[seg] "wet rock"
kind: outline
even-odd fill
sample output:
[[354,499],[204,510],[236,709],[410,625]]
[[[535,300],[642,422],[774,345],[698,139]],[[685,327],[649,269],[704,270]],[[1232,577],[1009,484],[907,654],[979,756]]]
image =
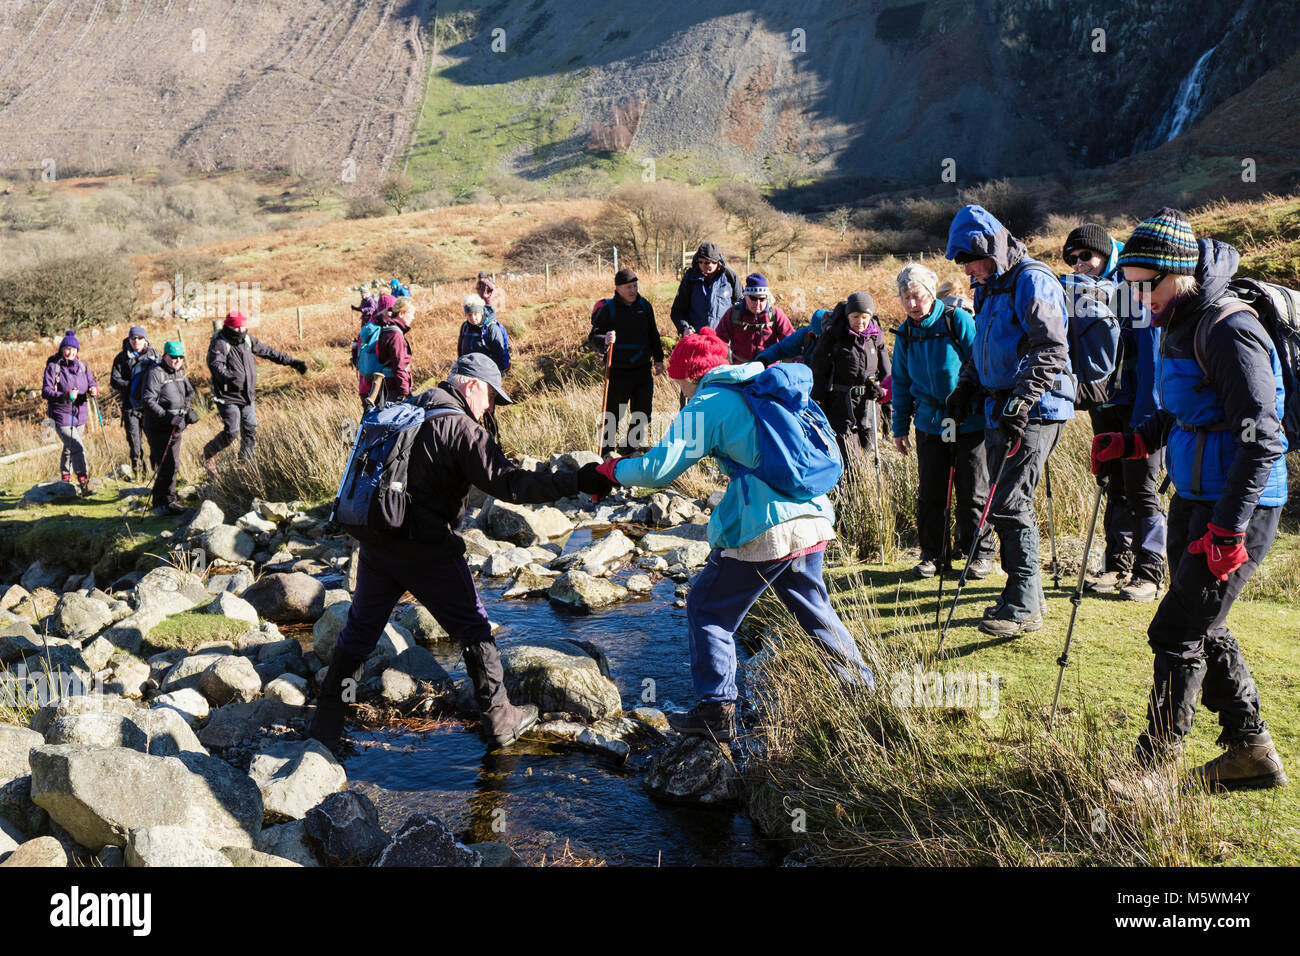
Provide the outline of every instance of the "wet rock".
[[266,574],[242,593],[241,597],[254,607],[262,618],[279,623],[315,622],[324,612],[324,587],[315,579],[299,572]]
[[287,860],[296,865],[307,867],[318,867],[322,865],[312,841],[308,838],[304,820],[296,820],[291,822],[263,829],[256,840],[255,847],[257,851],[279,858]]
[[232,863],[222,852],[204,845],[194,834],[182,827],[173,825],[144,826],[130,831],[125,856],[126,865],[130,867],[233,867]]
[[211,501],[205,500],[200,504],[195,516],[188,526],[187,533],[192,536],[198,536],[225,524],[225,516],[221,509]]
[[212,749],[225,749],[235,746],[243,741],[256,739],[265,735],[278,725],[303,726],[307,723],[308,709],[262,698],[248,703],[231,703],[214,711],[198,733],[199,740],[206,747]]
[[373,864],[379,867],[419,867],[482,866],[482,858],[478,852],[457,841],[450,829],[439,819],[426,814],[417,814],[410,817],[393,836],[392,840]]
[[55,607],[53,624],[55,632],[65,638],[83,641],[93,636],[111,623],[111,614],[107,605],[99,601],[70,591],[62,596]]
[[68,866],[68,858],[65,850],[58,840],[50,836],[41,836],[20,845],[2,862],[0,866],[17,869],[38,867],[45,868],[63,868]]
[[307,812],[304,821],[308,841],[327,865],[340,866],[368,866],[381,854],[389,842],[388,835],[379,827],[377,810],[367,797],[355,791],[346,791],[333,794]]
[[222,592],[201,608],[202,613],[220,615],[231,619],[244,621],[256,627],[259,622],[257,611],[246,601],[230,592]]
[[698,736],[684,736],[656,755],[648,768],[644,784],[651,796],[665,801],[706,805],[721,805],[734,803],[739,797],[739,777],[729,752],[711,739]]
[[232,702],[245,702],[253,700],[262,692],[262,682],[253,665],[247,658],[236,655],[227,655],[222,657],[205,670],[199,677],[198,689],[213,705],[220,707]]
[[564,605],[575,611],[585,612],[601,609],[617,603],[627,597],[627,589],[603,578],[594,577],[580,570],[566,571],[554,581],[547,593],[550,600]]
[[659,731],[668,731],[669,725],[666,716],[663,712],[655,708],[645,707],[639,707],[628,712],[628,717],[642,722]]
[[633,594],[649,594],[653,589],[653,583],[648,575],[640,574],[634,574],[629,577],[626,582],[626,586],[628,591]]
[[519,505],[493,500],[487,519],[488,529],[494,537],[526,547],[568,533],[574,526],[561,511],[549,506],[535,506]]
[[205,587],[208,592],[214,594],[225,592],[239,594],[254,582],[253,573],[249,568],[242,566],[232,572],[213,575],[208,578]]
[[533,561],[517,571],[511,585],[503,592],[502,597],[506,599],[522,598],[538,596],[545,594],[553,584],[558,576],[556,572],[549,571]]
[[623,560],[636,548],[635,543],[617,528],[586,546],[568,554],[562,555],[550,562],[549,568],[562,571],[577,569],[595,577],[608,573],[610,566]]
[[439,643],[451,641],[450,635],[436,620],[432,614],[420,604],[409,605],[396,619],[396,622],[407,629],[412,635],[415,640],[421,643]]
[[663,552],[680,547],[688,547],[693,543],[708,542],[707,525],[701,524],[683,524],[665,531],[648,533],[640,541],[640,548],[652,552]]
[[579,645],[562,639],[536,638],[501,648],[506,684],[514,703],[529,702],[536,704],[542,712],[560,712],[578,715],[588,723],[621,713],[621,699],[617,689],[604,673],[596,659]]
[[619,763],[625,761],[630,751],[629,745],[617,736],[617,721],[603,720],[592,726],[572,721],[552,720],[538,725],[528,734],[544,740],[568,742],[583,748],[612,758]]
[[302,818],[329,795],[342,790],[347,784],[346,772],[327,748],[316,740],[275,742],[264,747],[252,758],[248,774],[258,785],[262,794],[266,826]]
[[481,843],[466,844],[466,848],[478,854],[482,860],[481,867],[522,867],[527,865],[512,848],[505,844],[497,842],[485,842]]

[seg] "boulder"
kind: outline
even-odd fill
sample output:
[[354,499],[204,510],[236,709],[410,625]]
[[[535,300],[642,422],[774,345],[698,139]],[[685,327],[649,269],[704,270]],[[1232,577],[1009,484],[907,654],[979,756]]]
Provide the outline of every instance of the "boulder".
[[251,504],[258,514],[270,521],[278,523],[292,520],[297,515],[301,502],[284,502],[264,501],[260,499],[254,499]]
[[185,612],[211,599],[199,578],[192,574],[170,567],[161,567],[148,572],[135,587],[137,612],[148,610],[161,613],[162,617]]
[[484,842],[480,843],[467,844],[466,847],[479,855],[482,861],[480,866],[487,867],[522,867],[527,865],[512,848],[505,844],[497,842]]
[[414,604],[409,606],[396,618],[396,622],[406,628],[419,643],[441,643],[451,641],[450,635],[436,620],[432,614],[422,605]]
[[205,532],[200,538],[202,545],[210,560],[216,560],[231,564],[239,564],[250,559],[256,549],[256,543],[249,533],[232,525],[221,524]]
[[561,536],[572,530],[573,526],[569,519],[559,510],[549,506],[536,506],[520,505],[494,500],[488,515],[488,529],[494,537],[526,547],[553,537]]
[[417,814],[410,817],[393,836],[392,840],[373,864],[379,867],[415,867],[482,866],[482,858],[479,853],[459,842],[444,822],[437,818],[426,814]]
[[412,647],[396,657],[391,665],[381,673],[381,697],[397,706],[418,697],[449,690],[453,687],[453,682],[443,667],[432,654],[420,647]]
[[91,673],[98,673],[107,667],[114,654],[119,652],[118,648],[105,638],[96,637],[83,645],[81,652],[83,659]]
[[23,622],[10,622],[0,625],[0,664],[9,664],[20,660],[26,656],[37,652],[44,646],[44,642],[36,633],[30,624]]
[[198,536],[225,524],[225,516],[221,509],[214,503],[205,499],[199,506],[198,510],[188,527],[187,534],[194,536]]
[[621,714],[621,699],[617,688],[605,675],[596,659],[578,644],[561,639],[535,638],[501,648],[506,684],[514,703],[529,702],[536,704],[542,712],[574,713],[587,722]]
[[53,589],[64,581],[69,573],[67,569],[57,565],[48,566],[40,561],[32,563],[22,575],[19,584],[29,592],[33,592],[40,588]]
[[143,696],[145,686],[151,677],[151,669],[146,663],[123,652],[118,651],[118,658],[113,664],[110,680],[105,683],[103,689],[106,694],[115,694],[123,697],[136,698]]
[[253,700],[262,692],[262,682],[253,665],[247,658],[237,655],[224,655],[212,664],[199,676],[198,689],[213,705],[219,707],[232,702],[245,702]]
[[581,570],[590,575],[597,576],[608,573],[611,565],[627,557],[636,547],[635,543],[620,530],[615,528],[590,544],[571,553],[562,555],[550,562],[549,567],[562,571],[573,569]]
[[346,623],[351,606],[351,601],[334,604],[325,609],[313,626],[313,651],[323,661],[330,660],[339,634]]
[[555,462],[563,470],[577,471],[587,464],[601,464],[602,460],[598,454],[585,450],[579,450],[560,454]]
[[670,549],[664,556],[667,563],[670,567],[678,564],[688,569],[703,567],[707,562],[711,549],[707,543],[693,542],[692,543]]
[[255,847],[257,851],[306,867],[318,867],[322,865],[313,843],[308,837],[304,820],[296,820],[291,822],[264,828],[256,840]]
[[652,592],[653,588],[653,583],[649,576],[644,574],[633,574],[626,580],[625,585],[628,591],[633,594],[648,594]]
[[28,838],[14,825],[10,823],[4,818],[0,816],[0,862],[2,862]]
[[253,849],[238,847],[223,847],[220,852],[227,858],[235,868],[301,867],[303,864],[281,857],[276,856]]
[[125,856],[126,865],[130,867],[230,867],[234,865],[222,852],[206,845],[187,829],[176,825],[152,825],[132,830],[128,837]]
[[563,605],[574,611],[587,612],[608,607],[624,599],[628,593],[627,589],[606,579],[594,577],[577,569],[565,572],[553,582],[547,593],[548,598],[552,601]]
[[512,584],[503,592],[502,597],[507,599],[533,597],[543,595],[551,588],[557,577],[557,573],[546,569],[537,563],[532,562],[519,569],[516,573]]
[[200,690],[200,678],[207,669],[230,655],[211,652],[190,654],[168,668],[165,676],[160,683],[160,690],[164,693],[170,693],[187,688]]
[[236,519],[235,526],[252,535],[263,534],[275,534],[278,529],[277,525],[274,521],[270,521],[260,515],[255,511],[251,511]]
[[134,702],[118,698],[94,694],[89,694],[64,698],[41,707],[33,715],[29,723],[30,729],[43,736],[47,733],[51,726],[59,720],[72,715],[105,713],[121,715],[130,718],[139,712],[140,706]]
[[739,777],[729,752],[710,738],[699,736],[685,736],[658,752],[650,764],[644,781],[645,790],[653,797],[670,802],[706,805],[722,805],[734,803],[739,797]]
[[14,584],[7,587],[0,587],[0,610],[10,611],[25,600],[30,600],[30,592],[19,584]]
[[74,591],[63,594],[55,607],[53,624],[55,632],[65,638],[83,641],[93,636],[111,623],[111,613],[107,605],[99,601]]
[[0,819],[8,819],[24,836],[34,836],[43,829],[46,814],[31,802],[31,774],[29,760],[29,753],[44,744],[43,736],[39,733],[9,724],[0,724]]
[[218,758],[186,752],[173,757],[152,756],[121,748],[93,748],[76,744],[40,747],[31,753],[33,801],[50,813],[51,819],[67,830],[78,843],[96,852],[108,845],[124,845],[132,829],[155,825],[177,825],[190,830],[206,845],[216,849],[228,845],[250,846],[263,818],[262,799],[255,782]]
[[262,618],[280,623],[312,622],[318,619],[324,611],[324,587],[314,578],[298,572],[266,574],[243,592],[241,597],[251,605]]
[[351,593],[345,589],[327,589],[325,595],[324,606],[328,607],[334,604],[342,602],[350,602],[351,598]]
[[679,547],[686,547],[693,543],[708,541],[707,524],[683,524],[665,531],[648,533],[640,541],[640,548],[652,552],[663,552]]
[[46,868],[62,868],[68,866],[68,856],[61,843],[52,836],[41,836],[20,845],[1,863],[0,867],[19,868],[41,867]]
[[270,825],[302,818],[330,794],[343,790],[347,783],[346,773],[328,749],[316,740],[275,742],[264,747],[252,758],[248,774],[258,785],[262,793],[265,825]]
[[206,747],[212,749],[223,749],[235,746],[241,742],[263,736],[272,728],[279,725],[298,725],[306,723],[306,709],[263,698],[245,703],[231,703],[214,711],[198,733],[199,740]]
[[693,500],[677,494],[660,491],[652,495],[649,502],[648,524],[656,528],[668,528],[689,522],[700,513]]
[[276,701],[295,706],[304,706],[307,701],[307,680],[301,676],[289,673],[283,673],[267,683],[263,692],[266,699]]
[[511,546],[507,544],[488,537],[485,532],[477,528],[471,528],[461,532],[461,537],[465,545],[467,556],[478,556],[486,558],[497,551]]
[[517,569],[533,560],[533,556],[521,548],[513,548],[495,552],[487,558],[482,567],[482,573],[490,577],[501,577],[513,574]]
[[344,791],[329,796],[317,806],[307,812],[304,821],[308,841],[327,865],[340,866],[368,866],[380,855],[389,842],[388,835],[379,827],[377,810],[367,797],[355,791]]
[[169,709],[175,712],[192,728],[209,715],[210,706],[206,698],[194,686],[165,693],[153,698],[149,706],[154,709]]
[[286,656],[302,658],[302,646],[295,638],[282,638],[282,639],[256,645],[255,659],[260,663],[278,659]]
[[147,753],[156,756],[174,756],[182,752],[207,753],[183,715],[169,707],[140,709],[128,719],[143,731],[147,738]]
[[148,736],[129,718],[118,714],[100,713],[85,713],[63,717],[55,721],[45,733],[45,743],[54,745],[61,744],[79,744],[95,747],[123,747],[143,753],[147,751]]
[[102,637],[127,653],[138,654],[144,642],[155,627],[165,619],[167,612],[155,606],[140,609],[100,633]]
[[588,750],[614,758],[619,763],[625,761],[630,752],[630,746],[617,736],[620,729],[619,720],[605,719],[593,726],[565,720],[553,720],[538,724],[528,733],[541,739],[571,743]]
[[670,726],[664,713],[656,708],[644,707],[638,707],[628,712],[628,717],[639,721],[659,731],[667,731]]
[[233,572],[213,575],[208,578],[205,586],[207,591],[212,594],[227,592],[239,594],[254,582],[253,572],[247,567],[241,566]]
[[228,592],[221,592],[211,601],[200,609],[204,613],[220,615],[231,619],[244,621],[256,627],[259,622],[257,611],[248,602],[232,593]]

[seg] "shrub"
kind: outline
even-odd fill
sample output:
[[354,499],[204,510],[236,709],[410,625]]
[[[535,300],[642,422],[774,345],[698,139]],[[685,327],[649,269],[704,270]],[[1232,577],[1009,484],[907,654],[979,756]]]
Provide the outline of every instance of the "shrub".
[[79,328],[90,325],[119,323],[130,319],[135,299],[134,272],[122,258],[106,254],[83,254],[48,260],[0,278],[0,333],[11,338],[54,335],[68,328]]
[[585,224],[575,216],[566,219],[545,223],[512,242],[505,254],[505,261],[512,268],[528,272],[542,271],[548,263],[554,266],[578,262],[595,254],[595,243]]
[[1025,190],[1015,186],[1007,179],[990,181],[958,191],[958,199],[961,205],[978,204],[994,214],[1014,236],[1024,236],[1034,232],[1041,225],[1042,217],[1037,198]]
[[390,246],[380,253],[374,268],[381,273],[404,278],[406,282],[424,285],[430,284],[442,275],[445,270],[445,264],[442,257],[428,247],[412,243]]
[[381,217],[387,215],[388,210],[383,197],[376,193],[357,193],[349,197],[345,214],[347,219],[357,219]]
[[718,204],[727,215],[729,221],[735,219],[747,245],[747,249],[752,260],[761,261],[793,248],[804,233],[801,220],[778,211],[768,203],[755,185],[740,181],[730,181],[719,186],[715,193]]
[[619,247],[621,260],[644,267],[653,265],[657,253],[670,262],[680,251],[681,242],[692,246],[716,224],[717,206],[709,194],[678,184],[658,180],[653,183],[633,182],[616,190],[608,201],[605,214],[598,220],[597,242],[602,247],[610,245]]
[[392,173],[381,184],[380,193],[384,202],[398,214],[403,213],[409,206],[413,198],[420,190],[419,186],[413,178],[402,173]]

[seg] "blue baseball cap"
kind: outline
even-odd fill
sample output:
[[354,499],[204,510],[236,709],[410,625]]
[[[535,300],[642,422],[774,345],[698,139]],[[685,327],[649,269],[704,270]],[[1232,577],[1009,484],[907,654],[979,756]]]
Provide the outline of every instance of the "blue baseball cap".
[[477,379],[491,386],[497,396],[497,404],[513,404],[513,400],[503,390],[501,373],[499,367],[488,355],[478,352],[472,352],[462,356],[453,363],[449,372],[449,377],[459,375]]

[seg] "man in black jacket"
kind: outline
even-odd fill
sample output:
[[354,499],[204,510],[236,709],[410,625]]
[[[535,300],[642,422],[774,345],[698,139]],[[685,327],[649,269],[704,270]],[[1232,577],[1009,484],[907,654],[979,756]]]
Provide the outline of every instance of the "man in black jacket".
[[148,343],[145,328],[133,325],[123,343],[122,351],[116,356],[112,365],[110,383],[118,399],[129,448],[130,462],[133,473],[138,479],[144,470],[144,457],[141,427],[142,409],[132,407],[130,399],[131,381],[136,365],[143,360],[158,362],[158,354]]
[[683,275],[670,312],[670,317],[680,336],[690,332],[697,332],[705,326],[716,328],[723,315],[731,308],[741,303],[743,285],[733,270],[728,268],[717,244],[712,242],[702,242],[693,258],[692,263]]
[[454,410],[429,417],[420,428],[410,452],[408,479],[410,502],[401,531],[392,534],[374,533],[361,541],[356,587],[351,607],[321,689],[310,735],[333,749],[339,744],[352,677],[376,645],[398,600],[408,590],[459,643],[482,716],[482,731],[496,747],[509,745],[538,720],[536,706],[515,707],[508,698],[499,653],[491,636],[489,620],[476,591],[460,536],[454,532],[463,519],[471,484],[498,499],[515,503],[544,503],[581,493],[603,496],[614,487],[591,463],[577,472],[539,473],[514,466],[479,422],[498,405],[512,403],[502,388],[500,371],[488,355],[471,352],[455,361],[446,381],[410,400],[421,408]]
[[152,498],[155,514],[180,514],[186,510],[176,499],[176,468],[180,453],[181,436],[184,429],[198,420],[197,412],[190,406],[196,392],[183,371],[185,352],[182,341],[165,342],[163,358],[145,373],[141,398],[144,430],[149,446],[151,464],[156,472]]
[[207,354],[213,397],[225,427],[203,449],[204,465],[210,474],[216,475],[214,457],[240,437],[239,461],[244,462],[252,459],[257,425],[255,406],[256,369],[254,357],[261,357],[292,368],[300,374],[307,373],[306,363],[260,342],[247,332],[248,319],[237,309],[227,314],[220,330],[213,335]]
[[651,303],[638,293],[638,278],[633,270],[623,267],[615,276],[615,295],[599,305],[593,313],[589,344],[603,354],[609,348],[613,349],[609,367],[609,381],[601,437],[601,456],[605,457],[616,452],[618,433],[626,407],[630,407],[626,445],[622,454],[642,452],[652,444],[649,435],[653,396],[653,375],[662,375],[664,358],[662,344]]

